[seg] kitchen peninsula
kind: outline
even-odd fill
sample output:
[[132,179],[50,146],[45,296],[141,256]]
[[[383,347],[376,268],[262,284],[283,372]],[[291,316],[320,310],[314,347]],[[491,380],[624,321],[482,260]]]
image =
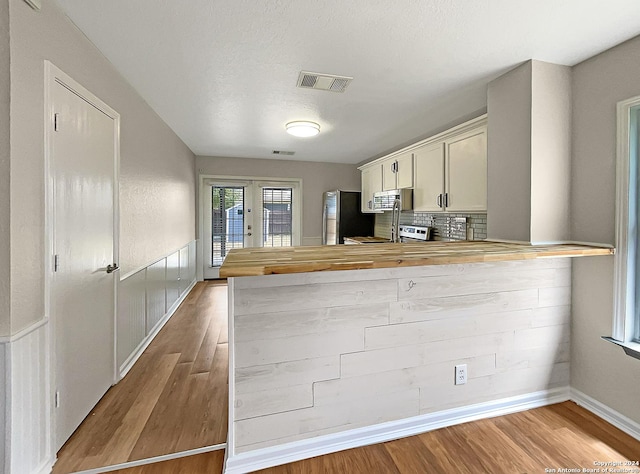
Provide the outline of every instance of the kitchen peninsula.
[[[613,255],[613,248],[569,244],[532,246],[520,243],[466,242],[443,242],[232,250],[219,272],[229,281],[230,415],[227,472],[241,472],[354,446],[396,438],[464,421],[569,399],[571,257]],[[455,385],[454,367],[464,365],[467,383]]]

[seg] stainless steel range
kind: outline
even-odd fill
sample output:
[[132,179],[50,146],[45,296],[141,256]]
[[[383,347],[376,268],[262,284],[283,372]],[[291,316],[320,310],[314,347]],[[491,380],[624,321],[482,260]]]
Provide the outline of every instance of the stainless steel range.
[[422,242],[429,241],[431,237],[431,228],[427,227],[411,225],[399,225],[399,231],[400,241],[404,243],[418,242]]

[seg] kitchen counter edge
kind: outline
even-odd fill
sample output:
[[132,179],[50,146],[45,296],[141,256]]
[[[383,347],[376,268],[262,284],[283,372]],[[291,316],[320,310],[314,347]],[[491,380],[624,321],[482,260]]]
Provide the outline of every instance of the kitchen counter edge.
[[536,245],[491,241],[460,241],[456,242],[438,242],[394,244],[286,247],[276,248],[258,248],[234,249],[229,253],[220,269],[221,278],[330,271],[356,270],[433,265],[441,265],[535,259],[540,258],[594,256],[615,254],[615,248],[607,245],[569,243]]

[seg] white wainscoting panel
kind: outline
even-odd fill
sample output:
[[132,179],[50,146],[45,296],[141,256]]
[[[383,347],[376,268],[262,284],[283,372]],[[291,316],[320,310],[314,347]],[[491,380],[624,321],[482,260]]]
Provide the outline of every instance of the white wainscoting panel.
[[0,432],[4,434],[4,439],[0,444],[0,473],[9,473],[9,459],[7,455],[9,451],[10,447],[9,441],[10,437],[10,427],[7,422],[6,416],[10,407],[7,399],[11,381],[7,365],[10,347],[9,338],[4,339],[0,341]]
[[130,358],[137,348],[145,338],[146,334],[146,269],[143,269],[125,279],[120,282],[118,289],[117,332],[116,338],[117,342],[117,361],[120,371],[128,363]]
[[[312,438],[495,401],[569,386],[571,259],[557,258],[543,261],[501,262],[342,272],[233,278],[230,318],[234,336],[233,385],[230,404],[234,406],[230,464],[235,456]],[[454,365],[468,365],[468,382],[464,385],[454,385]]]
[[182,294],[190,284],[191,280],[189,280],[189,254],[190,252],[188,246],[179,251],[179,281],[178,286],[180,294]]
[[196,241],[192,241],[188,246],[189,252],[188,257],[189,261],[188,268],[189,269],[188,274],[188,281],[193,281],[197,279],[197,272],[196,268],[197,262],[197,250]]
[[118,377],[122,378],[128,371],[184,299],[195,284],[196,267],[195,256],[195,240],[181,249],[120,280],[118,289],[117,346]]
[[146,268],[147,314],[147,328],[146,335],[150,334],[167,312],[165,291],[166,279],[166,260],[164,258]]
[[180,295],[180,288],[179,284],[180,272],[180,253],[179,251],[166,256],[166,305],[168,309],[172,308],[178,300]]
[[10,424],[10,439],[6,448],[10,461],[9,473],[42,473],[49,472],[53,461],[51,457],[49,413],[51,408],[49,397],[49,349],[47,333],[49,329],[48,322],[34,324],[26,333],[22,331],[20,337],[14,337],[10,343],[9,356],[5,363],[9,366],[11,390],[8,395],[11,408],[6,422]]

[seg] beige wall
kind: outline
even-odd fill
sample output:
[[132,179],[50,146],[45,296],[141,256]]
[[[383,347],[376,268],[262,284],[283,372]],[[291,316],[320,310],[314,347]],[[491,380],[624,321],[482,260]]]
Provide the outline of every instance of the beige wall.
[[570,177],[571,129],[571,68],[539,61],[532,61],[531,145],[531,242],[548,242],[565,241],[569,239]]
[[[10,152],[9,137],[10,133],[9,116],[10,89],[9,84],[9,15],[8,0],[0,0],[0,268],[7,269],[10,264],[9,200],[10,180]],[[0,279],[0,336],[10,335],[10,273],[5,271]],[[5,417],[7,402],[7,387],[3,380],[0,390],[0,432],[7,433]],[[5,445],[3,441],[0,445],[0,473],[5,468]],[[5,349],[0,345],[3,354],[0,354],[0,373],[3,377],[6,373],[6,362],[4,356]]]
[[538,243],[564,241],[569,239],[570,167],[571,135],[571,67],[531,60],[491,82],[488,88],[488,238],[493,239],[517,240]]
[[[640,61],[640,36],[573,67],[573,133],[571,208],[571,239],[614,244],[615,239],[616,102],[640,95]],[[601,340],[600,335],[611,335],[613,290],[613,257],[575,259],[573,278],[573,318],[572,367],[571,382],[573,387],[640,423],[640,411],[638,381],[640,377],[640,362],[625,355],[620,348]]]
[[[10,74],[9,9],[8,0],[0,0],[0,268],[5,269],[10,268],[10,162],[10,116],[9,112],[10,102]],[[3,276],[0,280],[0,337],[10,334],[10,272],[4,271]]]
[[11,257],[11,309],[12,333],[17,331],[44,317],[43,281],[45,249],[43,224],[44,220],[43,101],[44,59],[49,60],[121,114],[120,261],[123,273],[152,261],[184,245],[195,237],[195,180],[194,155],[115,70],[109,62],[61,12],[53,2],[43,2],[41,12],[32,10],[23,0],[9,0],[11,36]]
[[331,163],[305,162],[289,160],[273,160],[240,158],[204,157],[198,156],[196,160],[196,167],[198,174],[205,175],[266,177],[275,178],[302,178],[303,196],[302,233],[303,239],[319,239],[322,234],[322,193],[331,189],[354,190],[360,190],[360,174],[355,165],[350,165]]
[[488,197],[487,230],[489,239],[501,239],[521,241],[530,241],[530,198],[531,186],[530,177],[531,155],[531,94],[532,90],[531,77],[532,62],[528,62],[489,83],[488,89]]

